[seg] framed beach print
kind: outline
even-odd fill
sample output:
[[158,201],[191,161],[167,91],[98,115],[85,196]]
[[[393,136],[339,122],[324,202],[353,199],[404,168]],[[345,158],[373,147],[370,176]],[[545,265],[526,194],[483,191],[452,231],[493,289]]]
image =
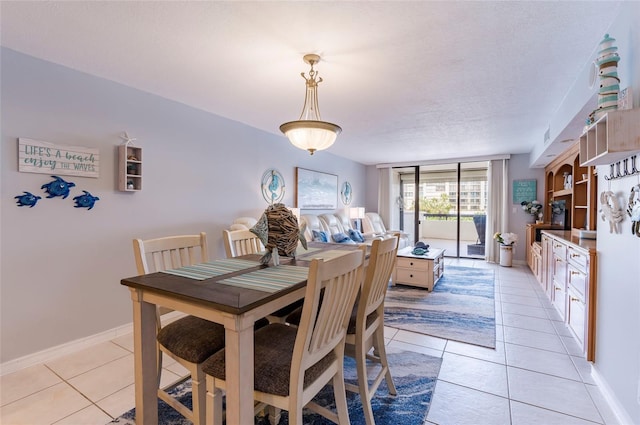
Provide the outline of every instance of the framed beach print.
[[322,172],[296,167],[296,196],[297,208],[304,209],[310,209],[333,210],[337,208],[338,194],[338,176]]

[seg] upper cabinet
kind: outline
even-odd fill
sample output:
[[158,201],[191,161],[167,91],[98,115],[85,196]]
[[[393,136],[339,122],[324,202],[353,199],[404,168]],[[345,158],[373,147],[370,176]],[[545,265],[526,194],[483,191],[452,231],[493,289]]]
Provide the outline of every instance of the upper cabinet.
[[558,201],[564,206],[566,213],[564,217],[564,229],[574,229],[574,233],[582,229],[596,230],[597,218],[596,210],[597,206],[597,179],[595,173],[595,167],[581,165],[580,157],[579,144],[576,143],[552,162],[545,169],[545,216],[547,222],[554,223],[554,219],[551,202]]
[[634,152],[640,151],[640,108],[613,111],[606,114],[593,124],[584,132],[579,141],[580,163],[583,166],[606,165],[620,160],[629,156]]

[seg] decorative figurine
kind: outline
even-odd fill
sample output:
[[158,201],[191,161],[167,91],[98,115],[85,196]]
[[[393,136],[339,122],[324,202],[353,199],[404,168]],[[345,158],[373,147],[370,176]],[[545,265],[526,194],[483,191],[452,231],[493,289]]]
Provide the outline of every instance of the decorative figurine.
[[304,229],[299,228],[297,219],[293,213],[282,203],[276,203],[267,208],[257,223],[249,230],[258,237],[266,248],[266,252],[259,261],[263,264],[268,264],[272,257],[275,266],[279,266],[279,255],[295,258],[298,241],[300,241],[305,249],[307,249],[307,242],[304,236]]
[[609,222],[609,229],[610,233],[619,233],[618,225],[624,218],[623,210],[619,206],[617,199],[612,191],[605,191],[600,194],[601,208],[600,210],[602,219]]
[[74,207],[77,208],[88,208],[89,211],[94,207],[95,203],[100,198],[90,194],[89,192],[83,190],[84,195],[80,195],[73,198],[76,204]]
[[37,201],[41,199],[41,197],[39,196],[34,195],[29,192],[25,191],[24,190],[23,195],[16,196],[13,198],[17,199],[17,205],[20,207],[24,206],[28,206],[32,208],[36,205]]
[[45,192],[48,193],[47,198],[51,198],[61,196],[64,200],[68,197],[71,187],[75,187],[75,183],[71,182],[68,182],[57,176],[50,176],[55,179],[55,180],[41,186],[41,189],[45,189]]

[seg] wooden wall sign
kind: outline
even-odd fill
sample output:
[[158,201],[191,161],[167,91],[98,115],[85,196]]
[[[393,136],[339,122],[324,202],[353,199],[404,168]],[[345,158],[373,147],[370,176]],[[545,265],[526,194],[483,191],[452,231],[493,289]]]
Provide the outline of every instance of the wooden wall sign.
[[78,176],[95,178],[99,178],[99,149],[95,148],[60,145],[23,138],[18,138],[18,171],[23,172]]

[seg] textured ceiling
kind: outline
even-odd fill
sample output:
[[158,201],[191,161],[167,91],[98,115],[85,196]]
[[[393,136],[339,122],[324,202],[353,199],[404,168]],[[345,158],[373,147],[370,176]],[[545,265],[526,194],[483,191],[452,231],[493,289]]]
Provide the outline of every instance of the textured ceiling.
[[319,104],[323,119],[342,125],[343,132],[329,152],[368,164],[417,161],[487,155],[530,152],[535,143],[541,143],[550,120],[617,13],[618,2],[533,1],[360,2],[159,2],[147,1],[23,2],[1,1],[0,8],[2,46],[175,100],[280,135],[279,124],[299,118],[304,96],[304,82],[299,73],[309,71],[301,57],[306,53],[319,53],[323,59],[316,69],[324,80],[319,86]]

